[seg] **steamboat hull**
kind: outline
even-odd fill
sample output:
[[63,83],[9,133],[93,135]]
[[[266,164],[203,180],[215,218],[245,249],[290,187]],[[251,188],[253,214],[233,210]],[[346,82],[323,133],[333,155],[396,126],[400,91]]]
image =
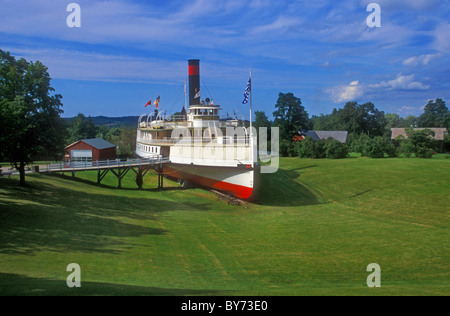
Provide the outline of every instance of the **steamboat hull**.
[[252,196],[254,185],[255,170],[246,166],[240,167],[200,166],[170,163],[163,166],[163,173],[170,177],[183,180],[200,186],[214,189],[228,193],[240,199],[248,199]]

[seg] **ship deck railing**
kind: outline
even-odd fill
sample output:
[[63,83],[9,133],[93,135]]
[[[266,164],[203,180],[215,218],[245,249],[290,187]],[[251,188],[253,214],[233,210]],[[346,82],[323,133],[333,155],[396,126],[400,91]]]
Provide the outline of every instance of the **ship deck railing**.
[[241,145],[250,145],[250,137],[244,136],[246,137],[234,137],[224,136],[226,137],[214,138],[199,138],[185,137],[178,139],[170,139],[166,138],[160,139],[156,139],[138,138],[137,141],[141,143],[149,144],[162,145],[180,145],[197,144],[220,145],[232,145],[236,144]]
[[169,158],[157,157],[153,157],[146,159],[134,159],[122,160],[118,159],[114,160],[90,161],[80,162],[72,162],[68,163],[66,162],[52,163],[48,165],[44,166],[40,166],[39,171],[42,172],[60,172],[73,171],[92,170],[109,169],[114,168],[131,167],[135,167],[161,164],[169,162]]
[[[194,122],[185,120],[159,120],[157,121],[148,122],[144,121],[139,123],[138,126],[139,128],[144,129],[156,130],[161,129],[188,128],[194,128]],[[245,123],[244,121],[236,120],[231,120],[219,119],[217,127],[221,128],[232,127],[244,127]]]

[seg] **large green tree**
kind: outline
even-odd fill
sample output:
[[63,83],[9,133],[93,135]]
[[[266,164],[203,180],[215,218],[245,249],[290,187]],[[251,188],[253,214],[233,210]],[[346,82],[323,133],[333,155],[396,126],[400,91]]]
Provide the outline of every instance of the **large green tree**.
[[439,98],[434,100],[429,100],[427,104],[424,108],[424,113],[419,117],[418,122],[418,127],[431,127],[429,128],[437,127],[441,127],[450,128],[450,113],[445,103],[446,102]]
[[306,130],[310,129],[312,125],[307,112],[303,106],[300,98],[296,97],[291,93],[279,93],[279,97],[275,106],[276,110],[273,114],[274,118],[274,126],[279,127],[280,131],[280,140],[292,140],[292,137],[297,133],[302,130]]
[[348,102],[342,109],[334,109],[331,114],[318,116],[313,117],[314,127],[315,130],[334,130],[347,131],[358,135],[361,134],[366,134],[372,136],[382,136],[385,132],[387,121],[384,112],[377,109],[373,103],[369,102],[363,104],[359,104],[356,102]]
[[0,50],[0,154],[4,160],[8,161],[20,172],[20,184],[25,186],[25,167],[39,156],[52,156],[56,158],[61,154],[64,147],[63,130],[63,124],[60,118],[62,103],[62,96],[58,94],[50,95],[55,91],[50,85],[51,79],[48,72],[48,68],[40,62],[28,62],[23,58],[18,60],[7,52]]

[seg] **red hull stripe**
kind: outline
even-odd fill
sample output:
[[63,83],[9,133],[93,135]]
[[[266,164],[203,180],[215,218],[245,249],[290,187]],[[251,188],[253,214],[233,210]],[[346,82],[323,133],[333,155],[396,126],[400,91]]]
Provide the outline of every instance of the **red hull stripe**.
[[253,188],[243,186],[230,183],[224,181],[220,181],[184,172],[178,170],[167,166],[163,166],[163,172],[171,177],[188,180],[203,186],[213,188],[222,191],[228,192],[240,199],[249,199],[252,193]]
[[190,65],[189,68],[189,76],[198,75],[199,75],[199,66],[195,65]]

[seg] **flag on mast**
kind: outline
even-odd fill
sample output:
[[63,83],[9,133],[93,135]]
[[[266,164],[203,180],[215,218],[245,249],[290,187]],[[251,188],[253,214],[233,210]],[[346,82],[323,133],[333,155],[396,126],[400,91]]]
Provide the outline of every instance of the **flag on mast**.
[[147,106],[152,104],[152,100],[151,99],[146,103],[145,107],[147,107]]
[[246,88],[244,93],[244,97],[243,104],[247,104],[250,97],[250,137],[251,157],[251,163],[252,169],[254,166],[254,146],[253,131],[252,120],[253,122],[252,113],[252,71],[250,68],[250,77]]
[[250,78],[247,85],[246,89],[244,93],[244,101],[241,103],[246,104],[248,103],[249,95],[251,91],[251,78]]
[[157,96],[159,97],[155,100],[154,104],[156,107],[157,110],[158,106],[158,105],[160,101],[160,96]]

